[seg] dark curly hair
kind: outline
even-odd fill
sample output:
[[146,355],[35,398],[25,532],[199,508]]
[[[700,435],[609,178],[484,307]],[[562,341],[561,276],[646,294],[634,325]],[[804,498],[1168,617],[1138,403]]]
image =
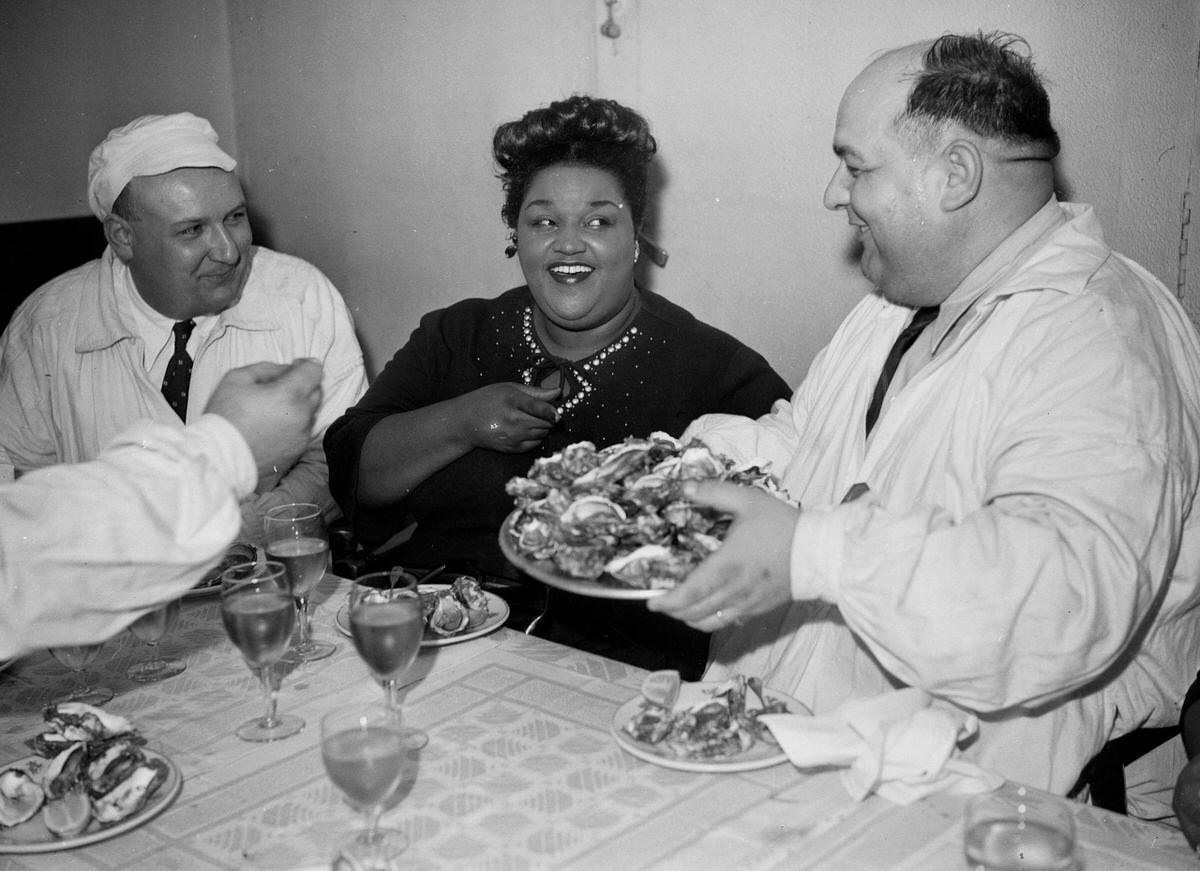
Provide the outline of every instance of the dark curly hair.
[[565,163],[596,167],[612,174],[630,206],[634,227],[640,228],[646,207],[649,165],[658,147],[647,122],[641,115],[613,100],[576,95],[526,113],[521,119],[500,125],[493,135],[493,153],[505,194],[501,215],[507,227],[515,228],[525,193],[532,178],[539,171],[554,164]]
[[1002,32],[980,33],[963,35],[944,35],[935,40],[923,56],[923,68],[915,74],[905,110],[898,121],[899,128],[921,135],[947,122],[954,122],[983,137],[999,139],[1024,148],[1034,147],[1040,158],[1051,159],[1059,153],[1059,137],[1051,123],[1049,97],[1029,55],[1029,45],[1022,37]]

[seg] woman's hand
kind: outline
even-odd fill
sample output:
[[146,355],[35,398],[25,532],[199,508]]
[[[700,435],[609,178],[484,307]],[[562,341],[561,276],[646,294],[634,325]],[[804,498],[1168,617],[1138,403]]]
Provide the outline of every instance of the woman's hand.
[[507,453],[522,453],[533,449],[543,440],[557,419],[558,414],[553,402],[559,395],[559,389],[528,386],[515,383],[496,383],[473,391],[460,397],[465,436],[474,446]]

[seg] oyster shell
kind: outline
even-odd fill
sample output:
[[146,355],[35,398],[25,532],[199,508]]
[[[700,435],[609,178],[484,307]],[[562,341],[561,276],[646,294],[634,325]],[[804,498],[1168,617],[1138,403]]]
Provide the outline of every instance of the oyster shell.
[[19,768],[11,768],[0,772],[0,826],[15,826],[31,818],[41,807],[45,798],[45,793],[41,785],[27,772]]
[[79,783],[86,769],[87,757],[87,745],[83,742],[75,742],[60,752],[50,761],[42,775],[42,782],[49,798],[57,798],[69,791]]
[[456,578],[451,585],[451,593],[465,606],[468,616],[467,629],[473,628],[483,623],[489,615],[489,610],[487,598],[477,580],[469,576],[464,575]]
[[513,528],[516,545],[520,550],[536,559],[548,559],[557,548],[557,535],[560,524],[557,517],[526,511],[517,518]]
[[674,586],[685,577],[697,561],[676,553],[670,548],[663,545],[649,544],[638,548],[630,553],[610,560],[603,568],[606,572],[628,586],[649,589]]
[[144,760],[144,755],[137,743],[129,739],[119,737],[101,745],[91,748],[90,755],[86,770],[86,776],[91,793],[95,796],[106,793],[130,771]]
[[429,613],[427,624],[430,630],[440,636],[449,636],[461,631],[466,628],[469,622],[469,615],[466,607],[453,594],[450,590],[440,592],[437,596],[433,610]]
[[102,824],[111,824],[124,819],[139,811],[153,793],[165,780],[168,775],[168,768],[160,759],[146,759],[127,771],[125,775],[106,792],[98,797],[93,798],[93,817]]
[[607,497],[599,495],[586,495],[572,501],[562,513],[560,519],[562,523],[571,525],[604,523],[616,520],[623,520],[627,517],[625,510],[615,502]]
[[60,735],[69,741],[88,741],[113,737],[119,735],[131,733],[133,728],[129,720],[88,704],[76,702],[64,702],[46,707],[43,711],[43,718]]
[[605,563],[609,555],[609,549],[601,544],[581,544],[579,545],[560,545],[553,555],[554,563],[560,570],[573,577],[588,579],[595,579],[603,575]]

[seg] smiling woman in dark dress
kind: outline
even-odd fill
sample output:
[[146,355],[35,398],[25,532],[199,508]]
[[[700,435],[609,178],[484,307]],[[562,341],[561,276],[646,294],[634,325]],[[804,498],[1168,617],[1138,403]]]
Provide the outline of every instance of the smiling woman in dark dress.
[[[410,538],[394,553],[397,563],[422,567],[466,559],[488,574],[521,579],[499,552],[498,529],[514,505],[503,489],[509,478],[527,473],[533,461],[583,439],[602,446],[658,430],[678,436],[691,420],[710,411],[758,417],[789,392],[786,384],[758,353],[659,295],[635,285],[634,267],[639,255],[638,235],[646,209],[648,168],[657,146],[643,117],[614,101],[576,95],[498,127],[492,144],[506,194],[502,214],[527,283],[489,299],[467,299],[427,315],[356,406],[330,428],[325,439],[333,494],[365,544],[382,543],[410,518],[417,522]],[[583,600],[555,591],[549,616],[539,627],[551,637],[650,668],[679,668],[687,676],[698,676],[707,652],[707,637],[646,611],[642,603]],[[537,582],[528,580],[539,603],[543,594]]]

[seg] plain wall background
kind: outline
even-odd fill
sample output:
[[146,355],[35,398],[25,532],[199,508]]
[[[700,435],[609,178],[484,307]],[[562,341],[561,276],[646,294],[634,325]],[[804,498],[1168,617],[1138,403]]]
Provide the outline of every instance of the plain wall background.
[[797,383],[836,325],[867,287],[851,258],[845,217],[824,211],[820,196],[836,164],[829,148],[837,102],[850,79],[880,49],[954,30],[1004,29],[1025,35],[1048,84],[1064,148],[1059,167],[1065,193],[1096,206],[1113,246],[1145,264],[1200,314],[1200,218],[1185,225],[1185,194],[1200,165],[1197,125],[1200,4],[1190,0],[620,0],[612,9],[622,34],[614,41],[599,34],[608,9],[602,0],[9,0],[0,6],[0,223],[85,214],[86,155],[108,130],[141,114],[189,110],[208,117],[239,162],[260,237],[321,267],[351,304],[372,374],[390,357],[427,310],[467,296],[492,296],[522,281],[515,261],[505,260],[500,191],[489,154],[494,126],[575,91],[614,97],[645,113],[659,138],[661,194],[647,233],[671,254],[667,269],[645,268],[645,283],[762,351],[789,381]]

